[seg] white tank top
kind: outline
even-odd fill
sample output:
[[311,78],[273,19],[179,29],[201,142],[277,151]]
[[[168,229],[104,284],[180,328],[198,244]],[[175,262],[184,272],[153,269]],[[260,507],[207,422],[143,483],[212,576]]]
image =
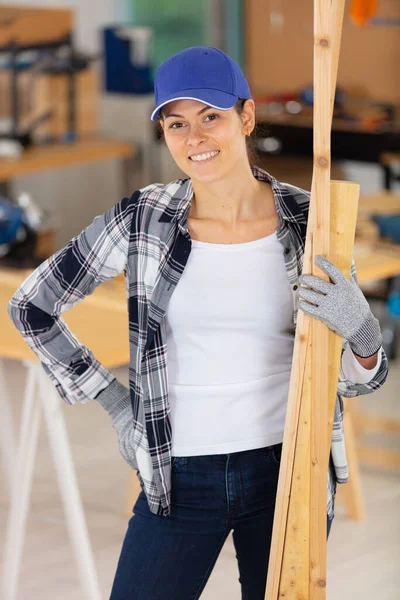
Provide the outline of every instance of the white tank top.
[[[275,234],[250,242],[235,244],[217,244],[192,240],[192,248],[184,271],[171,297],[165,319],[167,339],[167,369],[172,438],[171,456],[189,456],[228,453],[258,448],[282,442],[284,429],[294,343],[293,310],[293,295],[286,271],[282,245]],[[350,352],[349,358],[353,368],[369,373],[373,373],[362,368]]]

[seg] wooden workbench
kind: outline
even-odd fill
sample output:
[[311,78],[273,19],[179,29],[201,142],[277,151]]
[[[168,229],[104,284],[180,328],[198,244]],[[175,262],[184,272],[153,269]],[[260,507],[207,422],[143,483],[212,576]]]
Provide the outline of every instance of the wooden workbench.
[[400,275],[400,245],[391,243],[382,243],[376,245],[372,248],[368,246],[364,246],[355,244],[354,251],[354,257],[357,273],[357,278],[360,285],[369,282],[381,279],[386,279]]
[[400,193],[397,193],[389,191],[381,191],[377,193],[361,196],[359,201],[358,212],[358,217],[368,217],[373,214],[381,215],[396,214],[400,214]]
[[72,143],[66,144],[61,143],[44,145],[36,145],[29,148],[18,158],[2,158],[0,164],[0,182],[5,182],[12,178],[22,175],[84,163],[110,159],[126,159],[134,157],[138,151],[136,146],[126,141],[101,136],[97,136],[92,138],[82,139]]
[[[84,164],[98,161],[113,160],[119,160],[121,186],[119,192],[121,197],[132,194],[132,176],[135,171],[134,162],[139,155],[139,150],[136,144],[127,141],[110,137],[97,135],[97,136],[84,137],[72,143],[57,143],[42,145],[35,145],[28,148],[19,158],[0,158],[0,193],[6,197],[12,197],[11,181],[16,177]],[[38,256],[43,256],[43,252],[50,247],[55,231],[48,231],[50,239],[46,241],[42,239],[42,247],[37,249]]]

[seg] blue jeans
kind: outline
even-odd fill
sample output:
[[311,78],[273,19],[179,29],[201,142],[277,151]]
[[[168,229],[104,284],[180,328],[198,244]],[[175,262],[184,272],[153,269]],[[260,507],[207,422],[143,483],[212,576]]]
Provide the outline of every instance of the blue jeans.
[[[172,461],[172,511],[170,519],[150,513],[143,489],[136,501],[123,544],[111,593],[110,600],[196,600],[200,598],[227,537],[232,529],[241,587],[242,600],[264,600],[282,444],[227,454],[184,457],[174,457]],[[331,524],[328,519],[327,535]]]

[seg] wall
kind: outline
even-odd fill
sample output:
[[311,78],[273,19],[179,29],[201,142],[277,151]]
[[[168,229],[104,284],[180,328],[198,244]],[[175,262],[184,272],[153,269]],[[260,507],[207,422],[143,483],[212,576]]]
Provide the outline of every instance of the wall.
[[[313,0],[287,0],[271,3],[261,0],[246,0],[244,4],[245,8],[245,55],[246,71],[253,93],[260,93],[277,90],[295,89],[313,82]],[[400,28],[392,26],[360,28],[353,24],[348,15],[346,10],[343,31],[338,77],[338,84],[348,88],[360,90],[377,99],[400,103],[400,79],[399,74],[400,52]],[[269,25],[269,9],[272,5],[281,6],[284,14],[284,24],[280,32],[272,30]],[[380,16],[400,16],[399,0],[380,0],[378,4]]]
[[132,8],[132,22],[137,25],[151,27],[154,33],[153,44],[153,74],[164,60],[187,47],[195,45],[207,45],[209,40],[208,15],[209,17],[210,0],[204,0],[199,3],[191,3],[186,0],[150,0],[131,0]]

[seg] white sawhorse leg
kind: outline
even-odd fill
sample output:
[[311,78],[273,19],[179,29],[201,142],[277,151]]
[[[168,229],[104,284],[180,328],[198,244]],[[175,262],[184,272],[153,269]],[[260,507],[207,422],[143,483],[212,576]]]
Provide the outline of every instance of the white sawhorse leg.
[[[46,426],[60,491],[81,582],[87,600],[100,600],[101,596],[93,557],[69,445],[62,409],[62,402],[53,384],[39,364],[24,360],[28,373],[19,440],[12,481],[11,503],[5,539],[3,581],[3,600],[16,600],[17,588],[32,479],[42,409],[45,417]],[[35,401],[35,385],[39,386],[40,401]]]
[[12,481],[14,470],[14,465],[16,450],[15,432],[10,401],[5,375],[4,360],[0,357],[0,449],[3,463],[3,467],[8,494],[11,500]]

